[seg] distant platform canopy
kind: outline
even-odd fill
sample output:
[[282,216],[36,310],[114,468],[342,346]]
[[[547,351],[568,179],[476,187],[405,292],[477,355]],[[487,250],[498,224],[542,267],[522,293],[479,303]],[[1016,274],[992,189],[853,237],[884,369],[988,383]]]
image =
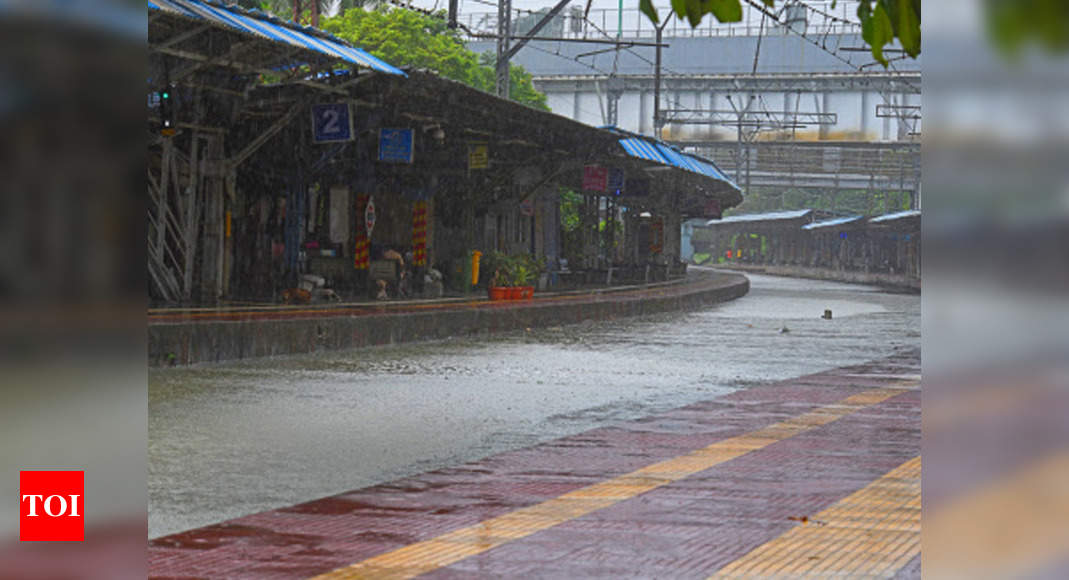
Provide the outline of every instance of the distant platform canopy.
[[705,225],[715,225],[735,223],[776,221],[802,219],[810,216],[815,211],[811,209],[803,209],[801,210],[794,210],[753,214],[748,214],[731,216],[720,219],[709,220]]
[[864,216],[858,215],[854,215],[816,222],[804,225],[801,229],[808,230],[815,230],[829,228],[851,224],[857,224],[863,220]]
[[914,218],[919,218],[921,214],[921,210],[908,210],[904,211],[887,214],[871,218],[869,221],[875,224],[892,222]]

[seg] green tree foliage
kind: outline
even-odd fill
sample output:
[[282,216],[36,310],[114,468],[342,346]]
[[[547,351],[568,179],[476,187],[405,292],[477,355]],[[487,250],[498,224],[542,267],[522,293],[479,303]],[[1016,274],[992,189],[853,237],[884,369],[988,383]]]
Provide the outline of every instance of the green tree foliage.
[[986,24],[989,35],[996,45],[1010,54],[1015,54],[1026,44],[1036,42],[1045,49],[1055,52],[1063,52],[1069,49],[1069,4],[1063,0],[985,0]]
[[[318,12],[321,18],[325,17],[335,11],[340,14],[351,8],[358,7],[369,7],[379,4],[378,0],[301,0],[301,15],[299,22],[305,25],[311,24],[311,5],[313,1],[318,5]],[[237,0],[236,2],[239,6],[249,9],[259,9],[273,14],[285,20],[292,20],[294,4],[294,0]]]
[[569,259],[577,259],[582,251],[582,234],[581,230],[582,222],[581,212],[583,207],[583,198],[581,194],[572,190],[561,188],[560,193],[560,215],[562,234],[562,255]]
[[[481,56],[467,48],[457,31],[447,27],[444,11],[434,15],[427,15],[413,11],[379,6],[371,10],[352,8],[334,17],[322,20],[322,28],[344,39],[395,66],[428,69],[448,78],[487,92],[493,92],[494,84],[493,55],[485,54]],[[535,90],[529,73],[516,64],[510,68],[511,80],[510,96],[514,101],[547,111],[546,96]]]
[[[861,22],[863,39],[868,44],[875,59],[886,67],[888,62],[882,50],[897,39],[904,52],[915,59],[921,52],[921,0],[857,0],[857,14]],[[775,0],[671,0],[671,12],[694,27],[699,26],[705,15],[710,14],[720,22],[738,22],[742,20],[742,2],[766,9],[774,8]],[[640,0],[639,9],[655,24],[660,23],[660,17],[651,0]],[[1064,6],[1064,2],[1057,0],[1031,0],[1026,3]],[[1004,4],[1015,4],[1017,0],[1000,0]],[[999,0],[987,0],[994,3]]]

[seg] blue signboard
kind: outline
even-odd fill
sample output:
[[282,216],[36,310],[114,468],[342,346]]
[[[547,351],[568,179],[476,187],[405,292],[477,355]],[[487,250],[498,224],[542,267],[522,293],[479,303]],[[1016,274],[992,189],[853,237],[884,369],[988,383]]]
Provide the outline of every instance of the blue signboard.
[[322,143],[352,141],[353,137],[352,118],[350,112],[350,107],[348,103],[331,103],[329,104],[318,104],[312,106],[313,127],[313,139],[315,143]]
[[402,163],[412,163],[413,159],[414,141],[414,133],[413,129],[388,129],[384,128],[380,130],[379,155],[379,161]]
[[622,169],[614,168],[610,168],[608,175],[608,193],[615,195],[619,195],[623,192],[625,180],[624,177],[624,173]]

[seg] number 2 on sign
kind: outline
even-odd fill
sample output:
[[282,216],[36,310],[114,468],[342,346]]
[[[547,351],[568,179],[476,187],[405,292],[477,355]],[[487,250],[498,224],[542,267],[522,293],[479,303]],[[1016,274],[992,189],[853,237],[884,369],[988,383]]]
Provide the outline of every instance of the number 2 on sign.
[[323,126],[323,133],[328,134],[333,134],[339,132],[340,128],[339,121],[339,112],[335,109],[328,109],[324,111],[324,117],[325,123]]

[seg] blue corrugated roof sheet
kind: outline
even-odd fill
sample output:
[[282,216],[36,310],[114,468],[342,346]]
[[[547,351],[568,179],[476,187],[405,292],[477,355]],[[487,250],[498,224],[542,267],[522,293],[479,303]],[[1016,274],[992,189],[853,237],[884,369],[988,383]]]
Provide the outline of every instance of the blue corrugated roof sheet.
[[[718,169],[713,163],[683,152],[665,143],[637,136],[633,136],[617,140],[629,156],[681,169],[724,182],[734,189],[739,190],[738,186]],[[635,135],[612,126],[600,127],[617,133]]]
[[147,0],[148,9],[170,12],[195,20],[203,20],[262,38],[330,56],[360,66],[392,75],[407,76],[404,72],[358,48],[350,46],[344,41],[318,29],[290,24],[258,10],[246,10],[234,5],[227,5],[210,0]]
[[627,138],[618,140],[620,144],[628,154],[634,157],[666,165],[672,165],[657,149],[654,145],[640,138]]

